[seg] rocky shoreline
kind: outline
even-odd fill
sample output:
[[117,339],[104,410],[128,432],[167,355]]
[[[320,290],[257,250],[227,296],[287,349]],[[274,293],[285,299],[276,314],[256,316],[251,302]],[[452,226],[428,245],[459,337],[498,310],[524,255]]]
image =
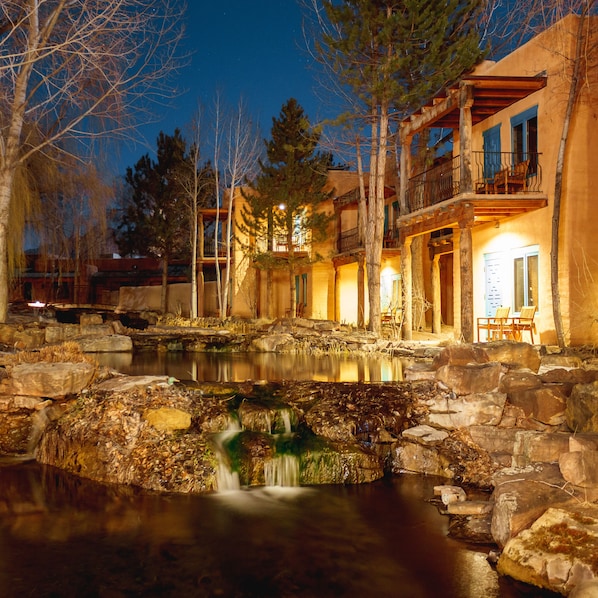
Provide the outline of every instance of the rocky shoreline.
[[[75,325],[0,326],[0,343],[20,349],[16,355],[38,354],[38,363],[17,360],[12,352],[6,352],[0,389],[0,451],[4,454],[33,454],[40,461],[95,480],[171,492],[202,492],[215,490],[223,483],[217,472],[222,466],[218,440],[225,433],[236,440],[228,446],[228,466],[235,471],[242,485],[266,484],[274,464],[296,462],[298,483],[363,483],[391,474],[418,473],[446,477],[446,484],[437,487],[437,504],[450,519],[451,534],[468,542],[495,543],[498,571],[508,576],[565,595],[593,595],[598,574],[598,360],[522,343],[500,342],[471,345],[408,343],[342,330],[332,323],[315,323],[305,326],[279,321],[261,330],[187,329],[151,326],[138,332],[88,316]],[[288,383],[284,384],[199,384],[191,389],[164,377],[128,377],[94,367],[91,355],[108,347],[122,347],[118,350],[223,350],[384,352],[418,357],[417,362],[406,370],[404,382],[373,384]]]

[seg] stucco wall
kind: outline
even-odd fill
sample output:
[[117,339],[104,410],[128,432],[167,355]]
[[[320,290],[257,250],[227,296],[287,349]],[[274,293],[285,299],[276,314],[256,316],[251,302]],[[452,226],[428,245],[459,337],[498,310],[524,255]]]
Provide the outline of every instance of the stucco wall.
[[[482,131],[501,124],[501,151],[511,151],[511,118],[533,106],[538,106],[538,142],[542,172],[542,190],[548,194],[549,203],[546,208],[501,221],[498,229],[493,225],[473,228],[474,263],[474,295],[475,317],[485,317],[484,258],[486,254],[537,245],[539,249],[539,288],[537,325],[543,343],[556,343],[552,309],[552,291],[550,274],[551,230],[557,157],[570,81],[570,63],[561,57],[573,52],[578,19],[569,16],[552,29],[539,36],[497,63],[485,63],[475,74],[528,76],[545,73],[548,79],[546,87],[474,127],[472,149],[480,152],[483,148]],[[598,172],[593,163],[598,152],[597,116],[598,96],[597,73],[595,68],[584,71],[591,78],[582,91],[569,134],[569,143],[564,174],[560,235],[560,290],[564,327],[570,343],[575,345],[598,342],[598,326],[594,320],[598,311],[598,244],[595,240],[596,232],[594,190],[598,188]],[[595,18],[592,28],[596,32],[598,22]]]

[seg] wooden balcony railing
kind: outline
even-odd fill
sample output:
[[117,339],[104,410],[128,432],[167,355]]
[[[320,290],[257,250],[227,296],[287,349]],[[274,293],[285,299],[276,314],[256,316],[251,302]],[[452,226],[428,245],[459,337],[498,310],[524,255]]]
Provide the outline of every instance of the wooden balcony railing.
[[[540,160],[541,154],[536,153],[496,152],[472,152],[472,180],[474,193],[491,194],[503,194],[541,192],[542,174]],[[443,163],[412,177],[408,182],[406,202],[409,213],[440,203],[458,195],[463,192],[460,182],[461,156],[456,156]]]

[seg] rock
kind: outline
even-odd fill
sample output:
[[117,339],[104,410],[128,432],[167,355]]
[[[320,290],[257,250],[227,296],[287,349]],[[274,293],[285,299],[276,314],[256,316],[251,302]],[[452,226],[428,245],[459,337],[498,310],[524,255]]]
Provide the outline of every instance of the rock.
[[598,381],[587,384],[579,384],[574,387],[570,396],[567,401],[566,412],[565,411],[567,425],[573,432],[598,432]]
[[474,425],[496,425],[500,422],[506,400],[506,395],[498,392],[487,392],[452,397],[448,395],[438,395],[433,399],[424,401],[430,412],[424,416],[422,421],[429,425],[450,430],[467,427]]
[[280,350],[285,345],[290,344],[294,342],[293,335],[286,333],[279,333],[277,334],[273,334],[255,339],[251,342],[250,349],[259,352],[275,352]]
[[[448,533],[450,537],[469,544],[493,544],[491,533],[491,519],[489,513],[483,513],[481,514],[450,514]],[[448,510],[458,509],[467,503],[456,503],[448,506]]]
[[540,377],[542,383],[561,383],[569,385],[572,387],[577,384],[587,384],[598,380],[598,370],[572,369],[555,368],[542,373]]
[[48,344],[56,344],[71,340],[80,335],[80,329],[78,324],[63,324],[61,325],[48,325],[45,330],[45,342]]
[[582,451],[587,450],[591,451],[598,450],[598,434],[584,433],[580,434],[574,434],[570,435],[569,442],[569,451],[573,452],[576,451]]
[[22,331],[17,330],[14,334],[13,343],[14,347],[19,350],[28,350],[42,347],[45,341],[45,331],[42,329],[37,329],[29,328]]
[[424,380],[433,381],[436,377],[436,369],[426,363],[416,363],[412,364],[405,368],[404,373],[404,380],[409,381]]
[[443,348],[441,352],[433,358],[433,368],[437,369],[445,365],[462,365],[487,363],[489,360],[487,353],[479,346],[463,344],[454,344]]
[[558,354],[549,354],[542,357],[539,372],[544,373],[554,369],[579,369],[582,365],[582,361],[579,356]]
[[115,392],[122,393],[140,389],[156,387],[167,387],[169,384],[169,376],[129,376],[121,375],[107,380],[98,384],[96,388],[98,391],[109,392]]
[[594,579],[589,580],[583,580],[578,583],[573,589],[569,595],[569,598],[596,598],[598,595],[598,580]]
[[86,362],[74,363],[57,363],[40,362],[36,363],[25,363],[15,365],[12,369],[10,385],[14,394],[54,398],[58,398],[79,393],[90,384],[95,372],[95,367],[91,364]]
[[557,506],[577,503],[576,497],[569,491],[557,465],[542,464],[525,469],[503,470],[495,475],[494,481],[495,487],[492,498],[494,502],[492,517],[492,536],[499,547],[504,547],[508,541],[530,526],[533,522],[545,512],[548,505]]
[[133,350],[133,344],[131,339],[129,336],[125,336],[108,333],[102,336],[82,337],[77,338],[77,342],[80,346],[82,351],[86,353],[115,352],[128,352]]
[[497,362],[492,363],[460,365],[445,365],[440,367],[437,371],[436,376],[437,380],[458,395],[468,395],[478,393],[486,393],[496,391],[498,387],[502,366]]
[[569,451],[569,440],[570,434],[557,432],[551,433],[532,431],[518,431],[515,438],[515,443],[513,449],[513,466],[523,468],[534,463],[558,463],[561,454]]
[[542,379],[538,375],[528,371],[514,371],[506,374],[500,379],[499,391],[509,394],[518,391],[533,389],[538,388],[542,385]]
[[493,509],[493,504],[488,501],[474,501],[466,500],[462,502],[455,502],[447,504],[447,513],[454,515],[487,515],[491,513]]
[[534,522],[532,526],[507,542],[497,564],[498,572],[520,581],[566,595],[570,594],[575,588],[598,580],[596,557],[598,553],[598,521],[596,509],[576,509],[550,508]]
[[494,362],[499,362],[505,365],[510,369],[528,369],[533,372],[538,372],[540,366],[541,360],[538,347],[523,342],[503,341],[495,341],[495,342],[476,344],[475,346],[480,348],[486,352],[489,361]]
[[103,319],[101,314],[91,313],[82,313],[80,316],[79,323],[81,327],[92,326],[98,326],[103,324]]
[[567,396],[566,387],[561,384],[544,384],[539,387],[513,391],[509,395],[509,400],[511,404],[522,409],[525,415],[548,425],[557,426],[565,421],[565,411],[567,404]]
[[448,437],[448,433],[443,430],[439,430],[427,425],[420,425],[408,429],[402,432],[402,436],[407,439],[416,441],[424,445],[434,445],[439,443]]
[[450,460],[446,457],[440,454],[435,448],[427,447],[417,443],[405,442],[396,443],[392,452],[392,472],[398,474],[405,472],[411,472],[437,476],[452,479],[454,474],[450,467]]
[[144,419],[151,425],[158,430],[163,431],[167,431],[184,430],[190,428],[191,424],[191,415],[183,410],[170,407],[163,407],[156,409],[149,409],[143,412]]
[[368,483],[383,478],[384,472],[381,461],[374,452],[355,443],[332,442],[302,451],[300,458],[300,481],[301,485],[324,484],[349,484]]
[[467,496],[465,492],[460,486],[447,485],[434,486],[434,496],[440,496],[442,502],[445,506],[454,503],[459,502],[463,502],[467,500]]
[[513,456],[518,430],[511,428],[500,428],[488,425],[475,425],[469,427],[469,432],[474,442],[490,453],[506,453]]
[[598,486],[598,450],[584,450],[575,452],[561,453],[559,460],[559,467],[564,479],[571,484],[585,488],[594,487]]

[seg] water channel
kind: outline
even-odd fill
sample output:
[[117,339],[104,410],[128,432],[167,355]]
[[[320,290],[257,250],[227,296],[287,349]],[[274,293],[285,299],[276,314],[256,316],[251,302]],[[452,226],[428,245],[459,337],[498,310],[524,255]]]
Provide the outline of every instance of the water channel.
[[[209,495],[161,495],[128,488],[101,485],[32,463],[18,463],[0,460],[0,597],[100,598],[143,597],[377,597],[518,598],[526,596],[553,596],[498,576],[486,559],[488,546],[468,546],[447,536],[448,520],[429,502],[435,485],[447,480],[404,474],[366,485],[287,488],[261,488]],[[294,378],[336,380],[344,360],[325,359],[309,373],[295,362],[282,367],[259,359],[257,370],[230,357],[188,360],[181,355],[163,355],[151,365],[146,357],[132,359],[125,369],[130,373],[167,374],[182,379],[221,381],[253,379],[281,380]],[[390,371],[402,372],[402,362],[381,365],[375,361],[356,370],[357,380],[383,381]],[[117,356],[105,359],[115,366]]]

